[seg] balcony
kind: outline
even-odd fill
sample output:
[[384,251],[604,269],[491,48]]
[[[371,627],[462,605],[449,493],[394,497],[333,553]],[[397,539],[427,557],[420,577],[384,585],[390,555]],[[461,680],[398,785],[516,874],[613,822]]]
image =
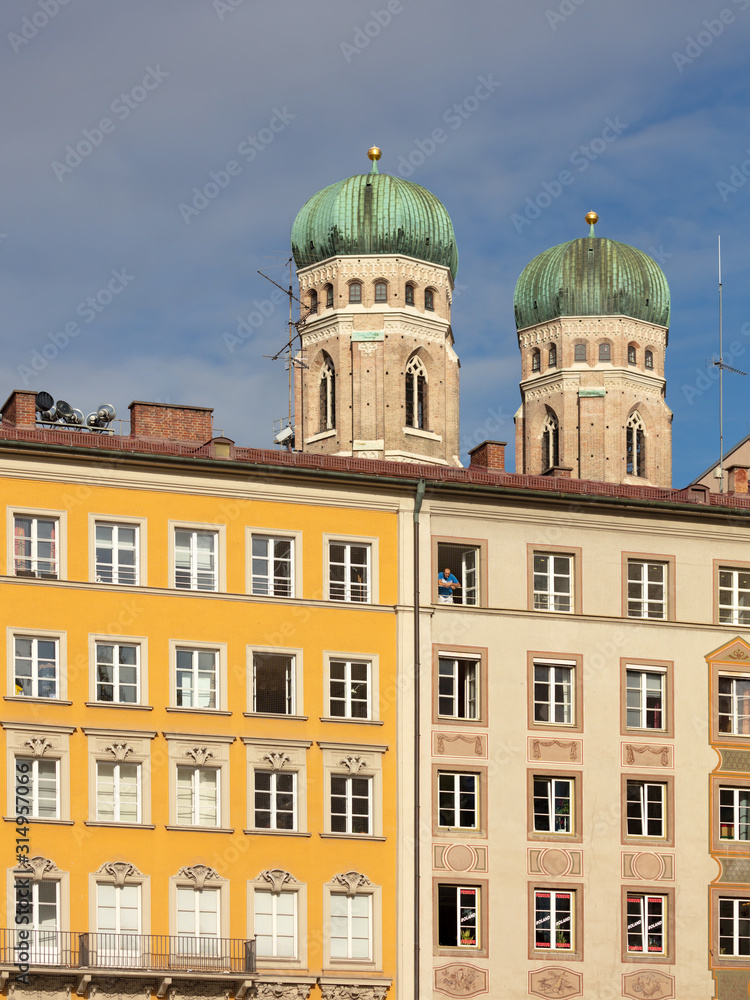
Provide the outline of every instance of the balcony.
[[0,966],[16,966],[26,964],[41,971],[46,967],[83,971],[106,970],[126,970],[131,973],[167,973],[227,975],[248,975],[256,972],[255,939],[249,940],[206,937],[74,932],[0,928]]

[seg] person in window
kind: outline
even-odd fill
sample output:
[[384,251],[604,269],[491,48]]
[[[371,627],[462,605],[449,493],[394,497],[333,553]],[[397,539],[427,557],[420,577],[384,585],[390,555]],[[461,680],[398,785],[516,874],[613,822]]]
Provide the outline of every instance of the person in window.
[[459,581],[451,572],[450,568],[446,568],[438,577],[438,594],[440,603],[449,604],[453,603],[453,591],[461,586]]

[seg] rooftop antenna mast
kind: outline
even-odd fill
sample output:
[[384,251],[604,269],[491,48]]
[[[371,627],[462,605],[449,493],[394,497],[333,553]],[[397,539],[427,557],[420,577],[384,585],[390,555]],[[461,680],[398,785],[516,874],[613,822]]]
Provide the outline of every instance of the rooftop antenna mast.
[[720,493],[724,494],[724,471],[723,418],[723,374],[725,370],[738,374],[746,375],[746,373],[723,363],[723,307],[721,261],[721,238],[719,234],[718,239],[718,281],[719,303],[719,359],[713,361],[713,365],[719,369],[719,402],[720,460],[719,469]]

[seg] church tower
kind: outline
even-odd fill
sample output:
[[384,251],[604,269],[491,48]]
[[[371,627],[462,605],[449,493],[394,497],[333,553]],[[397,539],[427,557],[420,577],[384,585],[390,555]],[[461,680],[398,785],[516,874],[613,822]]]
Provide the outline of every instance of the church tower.
[[516,470],[528,474],[554,474],[558,470],[577,479],[671,487],[671,413],[665,401],[664,361],[668,337],[670,296],[667,279],[652,258],[634,247],[595,235],[596,213],[588,213],[589,235],[554,247],[534,258],[519,276],[514,295],[515,317],[522,360],[521,405],[516,415]]
[[459,362],[452,343],[451,300],[458,259],[454,231],[447,210],[433,194],[413,182],[378,172],[379,148],[370,149],[371,171],[330,185],[311,198],[298,213],[292,231],[292,249],[297,269],[304,322],[300,327],[302,346],[295,386],[295,448],[302,452],[459,466]]

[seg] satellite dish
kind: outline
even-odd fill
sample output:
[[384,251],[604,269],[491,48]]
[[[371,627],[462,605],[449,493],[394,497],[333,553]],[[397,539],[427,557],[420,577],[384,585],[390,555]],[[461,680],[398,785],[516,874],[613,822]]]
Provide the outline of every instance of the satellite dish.
[[98,408],[97,413],[98,417],[102,424],[107,424],[114,420],[116,416],[116,412],[115,407],[111,404],[101,404]]
[[35,403],[36,410],[40,412],[49,411],[53,409],[54,400],[51,394],[45,391],[41,391],[36,394]]
[[58,416],[67,422],[69,422],[69,418],[73,415],[73,408],[65,400],[58,400],[55,406]]

